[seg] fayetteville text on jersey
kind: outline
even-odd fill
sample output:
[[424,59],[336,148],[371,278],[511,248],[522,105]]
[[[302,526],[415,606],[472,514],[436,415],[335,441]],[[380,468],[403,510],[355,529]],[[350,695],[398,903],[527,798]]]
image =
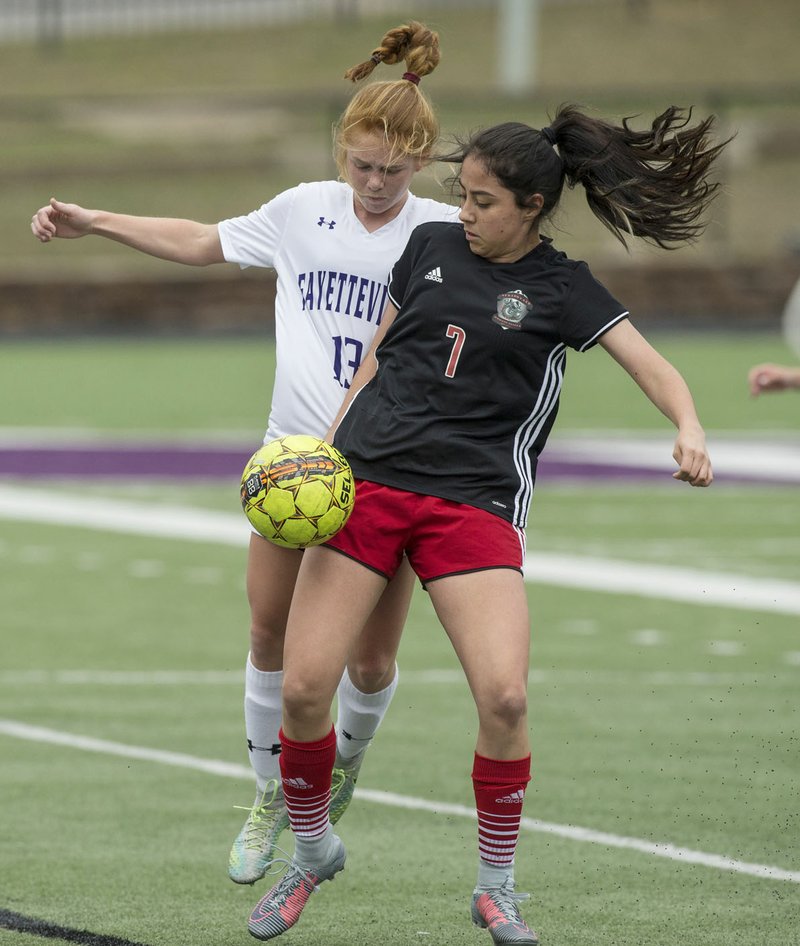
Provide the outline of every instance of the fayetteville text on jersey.
[[326,310],[380,324],[387,297],[388,285],[353,274],[324,270],[298,274],[297,280],[302,300],[303,311]]

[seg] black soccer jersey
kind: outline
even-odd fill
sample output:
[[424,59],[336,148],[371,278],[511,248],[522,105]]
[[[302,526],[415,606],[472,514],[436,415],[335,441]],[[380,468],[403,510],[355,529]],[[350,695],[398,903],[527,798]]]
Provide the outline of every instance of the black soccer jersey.
[[375,377],[358,393],[337,431],[334,444],[347,456],[357,477],[399,488],[461,502],[492,512],[524,528],[534,485],[537,460],[556,418],[568,347],[585,352],[609,329],[628,315],[620,304],[594,279],[585,263],[572,261],[545,240],[516,263],[493,263],[472,254],[459,224],[431,223],[417,227],[392,272],[388,294],[399,312],[377,351],[378,369]]

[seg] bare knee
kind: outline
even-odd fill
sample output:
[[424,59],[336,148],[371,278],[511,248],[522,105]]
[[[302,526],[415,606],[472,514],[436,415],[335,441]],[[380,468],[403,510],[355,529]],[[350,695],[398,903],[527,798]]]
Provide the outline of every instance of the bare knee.
[[[402,633],[404,614],[397,611],[391,595],[385,593],[362,630],[350,653],[347,667],[351,682],[359,690],[364,693],[376,693],[388,687],[396,676],[396,658]],[[395,598],[398,592],[394,591]]]
[[247,591],[251,615],[250,640],[251,660],[258,669],[266,671],[282,670],[285,631],[292,594],[302,556],[300,552],[278,548],[259,536],[252,536],[250,546],[247,573]]
[[508,684],[492,689],[488,698],[484,699],[481,706],[479,707],[482,725],[499,735],[504,735],[515,731],[527,720],[527,688],[523,685]]
[[259,669],[267,671],[273,671],[282,669],[285,633],[286,629],[285,619],[254,610],[251,614],[250,637],[250,653],[253,664]]
[[293,674],[288,674],[284,677],[282,692],[284,729],[306,732],[312,730],[328,731],[332,698],[323,688],[312,681]]
[[395,652],[393,651],[389,654],[354,654],[347,667],[349,677],[354,687],[363,693],[376,693],[388,687],[394,679],[396,673]]

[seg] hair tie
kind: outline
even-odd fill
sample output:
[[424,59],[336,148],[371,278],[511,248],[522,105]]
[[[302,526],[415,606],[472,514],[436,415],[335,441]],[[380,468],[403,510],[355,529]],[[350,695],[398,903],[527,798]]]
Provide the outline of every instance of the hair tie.
[[377,52],[371,55],[370,60],[377,65],[383,61],[383,57],[381,53]]
[[420,80],[420,76],[412,72],[406,72],[402,75],[402,79],[409,81],[415,85],[419,85]]
[[540,130],[540,135],[553,147],[556,143],[556,133],[552,126],[547,126]]

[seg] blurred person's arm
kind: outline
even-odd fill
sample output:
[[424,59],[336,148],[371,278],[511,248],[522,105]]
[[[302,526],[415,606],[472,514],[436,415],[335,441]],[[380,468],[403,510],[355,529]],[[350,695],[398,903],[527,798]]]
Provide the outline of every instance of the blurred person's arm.
[[224,262],[217,224],[204,224],[187,219],[144,217],[112,213],[107,211],[86,209],[76,204],[61,202],[52,197],[49,204],[41,208],[32,217],[31,228],[33,233],[41,242],[46,243],[55,238],[73,239],[89,235],[102,236],[158,258],[190,265],[201,266]]
[[800,389],[800,367],[790,367],[767,363],[754,366],[748,373],[748,383],[750,392],[754,397],[763,392],[771,392],[792,389]]

